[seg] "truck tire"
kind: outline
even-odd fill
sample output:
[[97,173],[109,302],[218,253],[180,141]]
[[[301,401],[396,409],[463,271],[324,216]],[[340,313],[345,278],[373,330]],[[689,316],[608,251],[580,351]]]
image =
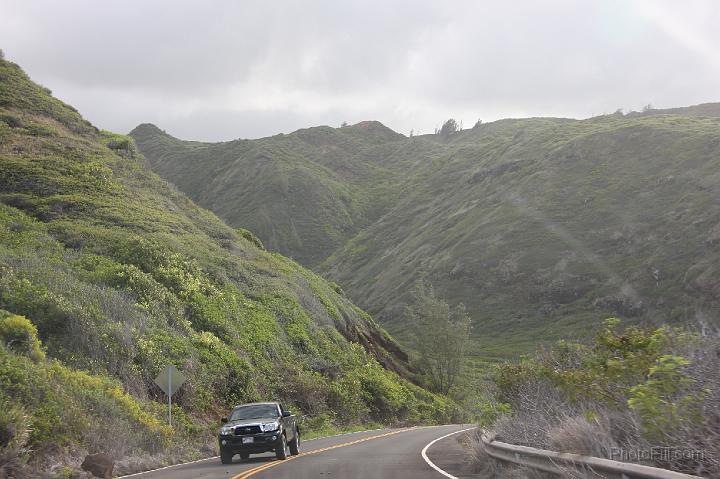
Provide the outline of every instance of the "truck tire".
[[287,442],[286,438],[284,434],[282,434],[279,439],[280,443],[276,448],[275,452],[276,454],[276,458],[280,460],[285,460],[287,457]]
[[221,463],[224,464],[231,464],[234,454],[230,451],[228,451],[221,449],[220,453]]
[[290,454],[294,456],[299,454],[300,439],[300,435],[298,430],[296,428],[295,433],[293,440],[288,443]]

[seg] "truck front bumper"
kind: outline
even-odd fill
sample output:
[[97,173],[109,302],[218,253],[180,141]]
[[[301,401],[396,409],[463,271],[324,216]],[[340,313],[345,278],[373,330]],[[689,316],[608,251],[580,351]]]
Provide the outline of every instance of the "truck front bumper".
[[230,435],[219,435],[219,445],[221,450],[232,451],[233,454],[242,452],[251,453],[259,453],[273,451],[277,448],[282,446],[282,441],[281,439],[282,431],[277,431],[240,436]]

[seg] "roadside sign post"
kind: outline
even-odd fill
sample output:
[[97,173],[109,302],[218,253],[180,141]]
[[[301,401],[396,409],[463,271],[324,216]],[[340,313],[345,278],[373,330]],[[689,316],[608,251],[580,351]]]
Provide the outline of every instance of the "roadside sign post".
[[[168,395],[168,417],[169,425],[172,426],[172,396],[169,392]],[[168,391],[172,391],[172,369],[168,367]]]
[[168,422],[171,427],[172,425],[172,397],[186,380],[183,374],[173,365],[169,365],[156,377],[154,382],[167,394],[168,400]]

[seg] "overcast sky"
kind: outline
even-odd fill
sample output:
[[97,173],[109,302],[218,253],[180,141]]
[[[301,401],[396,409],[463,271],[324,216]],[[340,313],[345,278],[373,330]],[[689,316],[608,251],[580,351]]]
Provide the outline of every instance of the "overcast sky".
[[314,125],[338,126],[343,121],[379,120],[399,132],[430,132],[451,116],[471,127],[478,118],[488,121],[504,117],[551,116],[586,117],[650,104],[665,108],[720,100],[720,0],[610,0],[444,1],[440,0],[284,1],[163,1],[141,0],[108,1],[0,0],[0,45],[8,59],[20,64],[36,81],[52,89],[55,95],[71,104],[98,127],[126,133],[139,123],[151,122],[183,139],[220,140],[266,136]]

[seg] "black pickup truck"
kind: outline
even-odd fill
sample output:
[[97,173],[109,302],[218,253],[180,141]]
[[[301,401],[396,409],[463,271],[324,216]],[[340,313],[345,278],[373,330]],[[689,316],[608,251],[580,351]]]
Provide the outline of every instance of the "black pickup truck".
[[277,402],[243,404],[235,407],[228,418],[223,418],[219,435],[220,457],[223,464],[231,463],[234,455],[238,453],[243,460],[247,459],[250,454],[269,452],[275,452],[277,459],[286,459],[288,450],[293,455],[299,454],[300,432],[295,416],[284,408],[282,404]]

